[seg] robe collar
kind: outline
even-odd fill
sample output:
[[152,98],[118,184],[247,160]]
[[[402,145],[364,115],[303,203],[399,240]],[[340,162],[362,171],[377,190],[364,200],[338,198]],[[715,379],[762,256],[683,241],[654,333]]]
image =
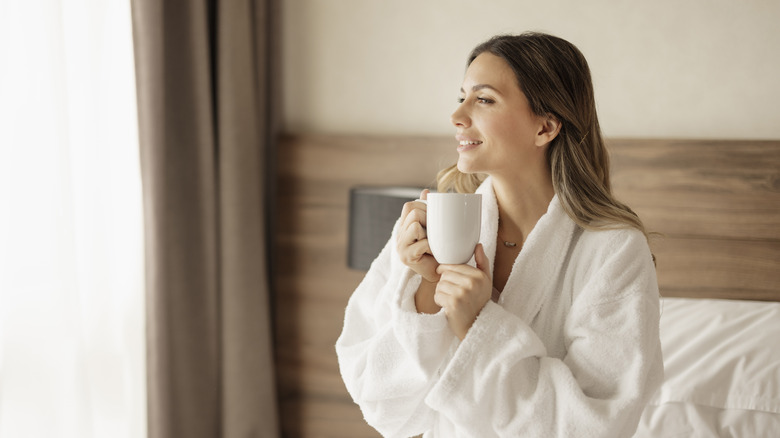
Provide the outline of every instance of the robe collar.
[[[552,199],[545,214],[543,214],[525,240],[522,248],[515,260],[510,275],[499,300],[499,304],[505,307],[514,309],[516,314],[527,323],[531,323],[549,294],[558,293],[559,285],[565,260],[568,256],[569,250],[575,231],[578,227],[564,211],[556,194]],[[492,184],[492,180],[489,176],[481,185],[476,192],[482,195],[482,221],[480,241],[490,262],[490,269],[493,273],[496,250],[498,223],[498,207]]]

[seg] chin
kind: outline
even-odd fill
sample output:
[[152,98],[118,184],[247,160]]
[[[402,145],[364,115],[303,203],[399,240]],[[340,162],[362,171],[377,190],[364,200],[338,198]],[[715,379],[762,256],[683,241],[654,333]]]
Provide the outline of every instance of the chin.
[[476,163],[471,160],[464,159],[460,157],[457,163],[458,170],[462,173],[470,174],[475,173],[483,173],[484,171]]

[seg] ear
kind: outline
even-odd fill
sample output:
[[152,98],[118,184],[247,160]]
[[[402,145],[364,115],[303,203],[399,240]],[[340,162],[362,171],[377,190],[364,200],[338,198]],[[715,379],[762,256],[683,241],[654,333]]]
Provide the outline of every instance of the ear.
[[560,131],[562,126],[562,124],[558,117],[551,113],[548,113],[544,116],[539,117],[539,127],[537,131],[535,143],[537,147],[543,147],[547,145],[556,138]]

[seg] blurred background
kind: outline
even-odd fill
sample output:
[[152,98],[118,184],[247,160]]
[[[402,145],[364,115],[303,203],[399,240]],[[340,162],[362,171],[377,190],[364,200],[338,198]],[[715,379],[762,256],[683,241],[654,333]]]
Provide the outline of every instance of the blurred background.
[[[658,0],[653,2],[552,0],[272,0],[261,7],[268,13],[254,23],[268,36],[270,85],[264,139],[247,147],[266,150],[266,186],[255,199],[270,198],[259,218],[272,224],[257,265],[270,261],[259,306],[236,300],[248,320],[268,312],[263,300],[270,301],[270,321],[252,329],[273,340],[273,352],[261,350],[241,368],[250,373],[262,368],[275,384],[260,383],[279,404],[269,410],[280,424],[251,424],[255,406],[229,394],[242,383],[227,384],[222,360],[236,333],[218,328],[213,342],[205,342],[197,330],[233,320],[227,297],[215,300],[221,304],[177,328],[169,344],[150,347],[158,332],[149,332],[150,298],[167,293],[165,285],[149,289],[148,277],[150,230],[150,198],[144,198],[140,155],[138,114],[167,127],[165,142],[140,142],[153,152],[186,129],[201,140],[201,122],[218,119],[212,113],[188,119],[186,107],[202,107],[185,99],[164,118],[137,106],[137,96],[152,96],[145,76],[136,78],[139,44],[164,33],[164,24],[140,36],[132,21],[152,10],[174,23],[202,14],[210,36],[200,41],[207,49],[223,23],[209,13],[234,4],[256,12],[263,1],[195,1],[93,0],[0,0],[0,437],[129,437],[193,436],[174,426],[150,428],[162,418],[173,423],[212,414],[203,436],[375,437],[342,387],[333,350],[348,296],[364,273],[346,269],[347,186],[360,183],[414,183],[396,169],[328,181],[337,168],[354,170],[384,158],[353,138],[387,136],[441,138],[453,135],[448,116],[454,110],[469,51],[493,34],[543,30],[577,44],[591,65],[601,126],[607,138],[780,139],[780,25],[780,2],[769,0]],[[203,71],[174,64],[175,46],[167,47],[161,62],[168,68],[161,90],[180,88]],[[170,307],[190,313],[201,297],[182,285],[182,295]],[[195,346],[169,369],[154,358],[183,346]],[[196,227],[171,241],[190,243],[201,230],[180,217],[169,225],[174,229]],[[324,151],[356,151],[364,157],[348,161],[322,155]],[[225,426],[241,405],[246,427]],[[170,387],[155,382],[162,369],[178,382]],[[237,362],[256,345],[252,337],[236,351]],[[180,411],[178,402],[204,400],[198,409]],[[206,70],[224,59],[210,53],[200,65]],[[203,34],[196,25],[182,33],[197,41]],[[154,324],[154,330],[168,329],[165,315]],[[149,404],[150,399],[168,402],[168,411]],[[275,201],[290,197],[287,214]],[[201,193],[171,198],[201,201]],[[203,360],[209,364],[205,371],[189,371]],[[414,149],[390,149],[413,158]],[[172,158],[161,175],[180,164]],[[239,167],[226,165],[221,174],[229,174]],[[228,228],[222,235],[245,236]],[[182,269],[182,277],[202,269]],[[217,388],[203,390],[203,380]],[[195,156],[185,151],[170,157]]]
[[780,30],[776,24],[780,11],[776,1],[752,0],[737,3],[726,0],[658,1],[651,2],[554,0],[545,2],[504,0],[480,1],[453,1],[296,0],[283,2],[283,27],[284,131],[451,134],[449,122],[470,49],[494,34],[537,30],[551,33],[573,42],[584,53],[591,67],[602,128],[610,137],[704,137],[777,138],[780,134],[777,105],[780,94],[780,82],[775,79],[780,65]]

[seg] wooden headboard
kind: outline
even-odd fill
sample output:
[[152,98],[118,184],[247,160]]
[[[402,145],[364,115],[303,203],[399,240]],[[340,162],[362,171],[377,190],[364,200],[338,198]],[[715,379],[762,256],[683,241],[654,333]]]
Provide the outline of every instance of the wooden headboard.
[[658,278],[662,295],[702,298],[720,298],[780,301],[780,141],[613,140],[609,142],[613,165],[613,184],[616,195],[634,209],[651,229],[664,235],[651,245],[658,258]]
[[[378,437],[377,433],[364,423],[359,410],[349,397],[339,376],[334,347],[341,328],[345,303],[365,273],[347,269],[347,236],[349,189],[356,185],[433,186],[437,170],[456,161],[453,137],[300,135],[283,138],[278,157],[279,193],[276,222],[275,329],[279,392],[284,436]],[[649,229],[663,234],[650,245],[657,258],[659,284],[662,295],[780,301],[780,141],[609,139],[608,143],[612,159],[612,177],[615,193],[642,217]]]

